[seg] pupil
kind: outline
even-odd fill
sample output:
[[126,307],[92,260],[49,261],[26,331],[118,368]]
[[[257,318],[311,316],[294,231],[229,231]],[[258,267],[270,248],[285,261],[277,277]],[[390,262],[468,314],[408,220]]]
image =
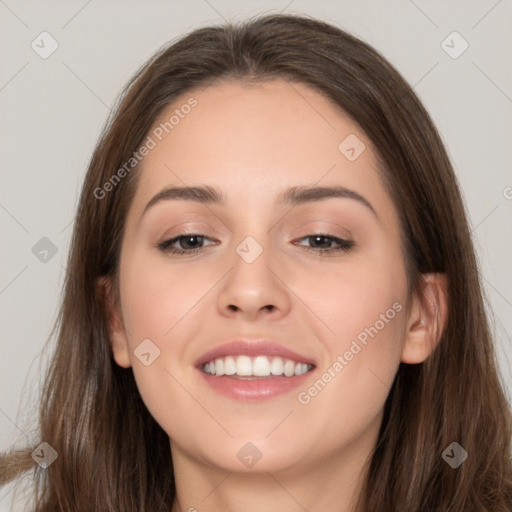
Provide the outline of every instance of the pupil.
[[[194,236],[190,236],[186,238],[185,239],[185,244],[188,245],[189,243],[195,239],[199,239],[202,237],[195,235]],[[193,242],[192,243],[192,245],[194,245]]]
[[325,246],[327,244],[328,246],[329,242],[324,236],[315,236],[314,239],[316,243],[319,240],[324,240],[324,244],[319,244]]

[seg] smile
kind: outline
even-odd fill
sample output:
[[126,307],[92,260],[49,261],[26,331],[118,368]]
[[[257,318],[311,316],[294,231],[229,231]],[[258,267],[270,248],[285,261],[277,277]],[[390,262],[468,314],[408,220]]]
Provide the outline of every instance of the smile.
[[237,356],[229,356],[218,358],[208,362],[201,367],[202,371],[207,374],[217,376],[253,377],[258,378],[264,377],[279,376],[289,377],[300,376],[314,369],[312,364],[303,363],[280,357],[261,355],[255,357],[251,357],[244,355]]
[[208,388],[219,394],[234,400],[245,402],[264,401],[291,392],[294,388],[305,385],[305,380],[310,378],[316,367],[316,361],[310,357],[299,353],[275,341],[260,339],[236,339],[229,342],[216,346],[198,358],[194,364],[196,371]]

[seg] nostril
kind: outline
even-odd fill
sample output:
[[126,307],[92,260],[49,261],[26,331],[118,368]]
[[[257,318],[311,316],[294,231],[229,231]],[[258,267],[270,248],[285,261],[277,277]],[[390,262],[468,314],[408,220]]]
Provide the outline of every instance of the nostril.
[[[267,306],[263,306],[262,309],[265,309],[269,311],[273,311],[275,308],[275,306],[273,305],[265,305]],[[229,305],[228,308],[232,311],[238,311],[240,308],[234,305]]]

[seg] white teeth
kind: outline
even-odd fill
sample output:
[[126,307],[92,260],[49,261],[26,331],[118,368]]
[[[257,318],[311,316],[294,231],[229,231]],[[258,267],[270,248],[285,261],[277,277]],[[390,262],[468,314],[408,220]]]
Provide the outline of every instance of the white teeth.
[[233,375],[236,373],[237,367],[236,362],[234,358],[230,356],[229,356],[224,359],[224,371],[225,375]]
[[259,356],[254,359],[253,366],[253,376],[269,376],[271,372],[270,364],[267,357],[263,356]]
[[279,357],[274,357],[270,365],[270,371],[272,375],[282,375],[284,371],[284,367],[283,360]]
[[286,377],[290,377],[294,375],[295,373],[295,364],[293,361],[289,360],[288,359],[284,365],[284,374]]
[[220,376],[224,374],[224,361],[221,359],[216,359],[215,362],[215,374]]
[[295,365],[295,372],[294,370],[295,375],[301,375],[307,372],[307,364],[302,363]]
[[236,374],[240,376],[249,376],[253,375],[252,370],[252,362],[250,357],[246,356],[239,356],[236,360]]
[[219,376],[226,375],[230,376],[235,375],[242,376],[267,377],[271,375],[279,376],[283,375],[286,377],[299,376],[304,374],[311,370],[314,366],[304,363],[296,363],[295,361],[278,357],[257,356],[253,358],[243,355],[238,356],[228,356],[224,358],[218,358],[205,364],[202,368],[205,373]]

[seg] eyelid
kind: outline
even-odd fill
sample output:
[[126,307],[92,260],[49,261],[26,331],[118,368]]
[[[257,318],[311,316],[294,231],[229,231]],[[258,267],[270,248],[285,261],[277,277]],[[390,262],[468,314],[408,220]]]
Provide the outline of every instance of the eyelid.
[[[341,238],[348,240],[354,240],[354,236],[350,230],[342,225],[338,223],[333,221],[319,220],[314,220],[303,226],[301,226],[300,231],[304,231],[304,236],[316,233],[323,234],[327,234],[330,236]],[[331,228],[322,226],[326,224],[336,226],[336,229],[340,231],[339,233],[333,233]]]
[[[181,235],[194,234],[202,234],[209,233],[213,236],[221,236],[221,234],[209,224],[199,221],[186,221],[173,225],[170,228],[166,227],[156,238],[162,241],[165,241]],[[180,227],[184,225],[186,227]]]

